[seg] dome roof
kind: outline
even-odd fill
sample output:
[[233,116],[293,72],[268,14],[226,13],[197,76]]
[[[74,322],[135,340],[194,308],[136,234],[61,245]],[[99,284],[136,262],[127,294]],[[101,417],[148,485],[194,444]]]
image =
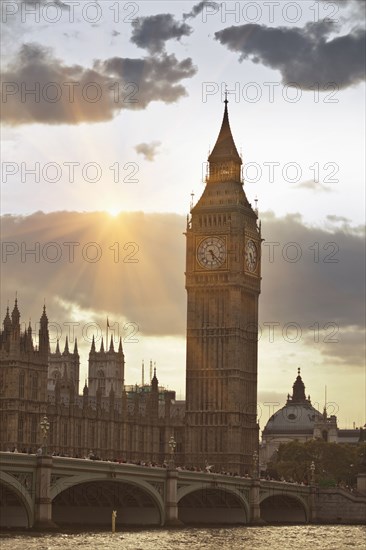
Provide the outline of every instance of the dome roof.
[[267,434],[274,434],[279,433],[283,434],[288,433],[307,433],[312,434],[313,432],[315,421],[322,419],[322,414],[318,411],[309,403],[301,403],[303,404],[287,402],[287,404],[270,417],[263,431],[263,437]]
[[307,433],[312,434],[315,422],[323,418],[322,414],[311,405],[310,396],[307,399],[305,395],[305,386],[300,375],[300,369],[298,369],[298,375],[293,386],[293,392],[292,397],[288,395],[287,404],[271,416],[263,431],[263,438],[267,435],[282,434]]

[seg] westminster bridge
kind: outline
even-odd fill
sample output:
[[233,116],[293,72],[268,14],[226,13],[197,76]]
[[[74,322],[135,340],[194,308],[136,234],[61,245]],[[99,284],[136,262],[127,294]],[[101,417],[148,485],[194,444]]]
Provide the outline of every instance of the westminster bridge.
[[113,509],[117,512],[117,527],[123,525],[145,525],[168,526],[197,523],[208,524],[246,524],[253,525],[265,522],[276,523],[314,523],[321,522],[344,523],[362,523],[366,517],[366,473],[360,479],[359,492],[354,494],[340,489],[320,489],[314,485],[304,485],[177,469],[171,465],[167,468],[139,466],[131,464],[62,457],[40,456],[17,453],[0,452],[0,515],[2,527],[48,529],[67,524],[91,526],[110,525]]

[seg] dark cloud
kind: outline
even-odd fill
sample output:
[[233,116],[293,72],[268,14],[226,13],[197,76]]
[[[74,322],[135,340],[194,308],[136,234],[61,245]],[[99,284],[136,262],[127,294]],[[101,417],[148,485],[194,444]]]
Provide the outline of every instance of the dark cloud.
[[[38,44],[24,44],[20,50],[16,59],[4,69],[1,76],[3,97],[2,110],[3,122],[12,125],[35,123],[60,124],[77,124],[83,122],[97,122],[112,119],[121,109],[145,109],[152,101],[175,102],[186,94],[186,88],[179,83],[184,79],[192,77],[197,72],[190,57],[179,62],[174,55],[163,55],[159,58],[151,57],[136,59],[115,57],[110,59],[95,61],[91,69],[77,65],[65,65],[61,60],[54,57],[52,51]],[[25,90],[37,90],[36,94],[25,95]]]
[[357,366],[365,369],[365,335],[364,330],[357,327],[349,327],[345,329],[342,327],[329,326],[326,331],[323,331],[322,338],[319,338],[319,342],[314,343],[314,335],[308,334],[304,334],[304,344],[312,346],[316,345],[319,348],[320,352],[326,359],[328,363],[339,366]]
[[[186,222],[184,216],[165,214],[124,213],[114,219],[103,213],[56,212],[48,214],[38,213],[26,217],[2,216],[3,242],[14,243],[18,250],[15,254],[2,259],[3,281],[1,288],[3,305],[18,292],[24,322],[31,316],[36,319],[45,297],[50,319],[62,323],[72,320],[105,322],[106,315],[118,322],[123,318],[138,324],[141,333],[147,336],[179,335],[184,338],[186,319],[186,294],[184,288],[185,241],[182,235]],[[276,217],[270,214],[262,214],[262,233],[265,240],[262,249],[262,293],[260,299],[260,324],[263,329],[263,342],[268,332],[265,323],[278,323],[279,327],[275,329],[276,340],[287,323],[297,323],[303,331],[302,341],[308,349],[318,349],[328,362],[340,367],[344,365],[357,366],[362,365],[365,290],[364,241],[364,229],[345,227],[330,230],[306,226],[299,216]],[[97,263],[87,262],[88,243],[96,242],[103,253]],[[134,248],[123,249],[125,243],[136,243],[138,250],[136,254],[137,263],[125,262],[126,257]],[[21,254],[22,246],[35,250],[35,243],[40,243],[40,257],[38,263],[34,256]],[[47,251],[46,243],[57,243],[62,253],[60,260],[54,263],[47,259],[55,256],[55,246]],[[81,243],[75,249],[74,262],[70,261],[69,248],[64,243]],[[116,243],[119,242],[119,258],[116,262]],[[297,262],[290,262],[299,252],[301,256]],[[95,251],[91,245],[89,256]],[[319,342],[314,341],[314,330]]]
[[160,53],[165,51],[165,42],[172,39],[179,40],[184,36],[189,36],[192,31],[191,27],[185,23],[181,23],[175,20],[172,14],[159,14],[151,16],[136,18],[132,23],[133,32],[132,30],[131,42],[142,48],[146,49],[152,54]]
[[[364,234],[363,228],[334,227],[332,231],[315,227],[310,227],[303,224],[300,216],[288,216],[284,218],[275,218],[273,214],[262,215],[262,235],[265,240],[262,249],[262,271],[263,281],[261,301],[261,316],[263,321],[278,321],[281,325],[294,321],[307,330],[310,325],[317,323],[322,327],[328,323],[335,323],[344,330],[348,327],[357,327],[361,329],[364,325],[365,315],[363,304],[365,295]],[[270,254],[271,248],[273,252],[272,259]]]
[[215,2],[207,1],[203,0],[194,6],[190,12],[183,15],[183,19],[185,20],[189,18],[194,18],[201,14],[206,7],[212,8],[212,10],[217,10],[219,6],[219,4]]
[[147,161],[154,161],[155,159],[156,154],[158,154],[157,148],[161,145],[161,141],[154,141],[150,143],[141,143],[135,146],[135,149],[138,154],[142,154]]
[[354,28],[350,33],[329,38],[331,34],[338,30],[334,22],[325,20],[315,23],[307,23],[304,28],[292,27],[267,27],[266,25],[250,24],[229,27],[215,33],[215,38],[230,50],[241,53],[239,60],[249,59],[255,63],[261,63],[266,66],[280,71],[284,83],[294,82],[305,90],[309,90],[317,83],[324,87],[329,83],[335,83],[340,89],[360,83],[365,77],[365,39],[366,33],[364,28]]

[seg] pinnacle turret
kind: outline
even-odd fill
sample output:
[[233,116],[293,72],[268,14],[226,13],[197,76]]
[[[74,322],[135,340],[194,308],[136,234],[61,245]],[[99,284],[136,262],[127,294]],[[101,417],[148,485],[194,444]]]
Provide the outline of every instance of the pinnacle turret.
[[7,306],[6,316],[5,317],[3,323],[5,333],[6,332],[10,332],[12,325],[12,324],[9,313],[9,306]]
[[112,352],[114,352],[114,347],[113,336],[111,336],[110,343],[109,351]]
[[64,351],[63,353],[64,355],[69,354],[68,336],[66,336]]
[[15,302],[11,317],[12,317],[12,323],[13,329],[19,324],[20,318],[20,313],[18,307],[18,303],[17,298],[15,298]]
[[49,337],[48,324],[48,320],[46,312],[46,307],[44,304],[43,308],[43,312],[42,315],[40,319],[39,342],[39,352],[45,355],[48,355],[49,351]]
[[118,353],[123,355],[122,340],[120,336],[118,351]]

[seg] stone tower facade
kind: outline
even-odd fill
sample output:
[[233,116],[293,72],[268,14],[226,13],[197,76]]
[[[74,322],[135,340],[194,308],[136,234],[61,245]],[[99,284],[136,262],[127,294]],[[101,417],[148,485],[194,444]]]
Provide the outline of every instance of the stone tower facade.
[[89,396],[96,396],[98,391],[100,392],[102,397],[108,396],[112,390],[117,398],[121,398],[124,385],[124,374],[125,362],[121,339],[120,339],[118,348],[115,352],[113,338],[111,337],[109,349],[105,350],[103,340],[101,342],[100,351],[96,351],[94,337],[89,355]]
[[218,469],[224,469],[242,474],[251,470],[254,452],[258,447],[258,428],[256,416],[257,402],[257,363],[258,299],[260,292],[260,259],[261,237],[257,214],[250,205],[244,192],[241,174],[242,160],[237,151],[229,125],[228,102],[226,98],[223,121],[216,143],[209,157],[209,170],[204,191],[198,202],[191,210],[191,217],[188,221],[186,236],[187,344],[186,387],[186,434],[185,457],[187,464],[203,466],[208,463]]
[[176,400],[176,393],[159,385],[155,370],[148,384],[123,386],[125,364],[121,340],[115,351],[112,338],[108,350],[104,350],[104,344],[98,352],[93,341],[89,356],[89,387],[85,384],[82,395],[78,391],[79,369],[79,356],[76,341],[71,353],[67,340],[62,353],[58,342],[55,352],[51,352],[47,317],[45,307],[42,313],[37,345],[30,326],[24,330],[20,323],[20,314],[16,300],[12,314],[7,310],[0,335],[0,451],[15,450],[26,453],[36,453],[43,443],[40,423],[46,414],[49,422],[47,445],[48,452],[66,456],[83,457],[90,455],[110,460],[126,460],[162,463],[170,457],[169,439],[173,435],[176,442],[175,457],[177,464],[184,464],[184,418],[185,402]]
[[60,353],[59,340],[57,343],[55,352],[49,354],[48,386],[48,391],[54,391],[55,389],[56,383],[62,379],[67,381],[69,386],[73,386],[75,392],[78,393],[79,389],[79,382],[80,360],[77,344],[77,340],[75,338],[74,349],[72,353],[69,349],[68,337],[66,337],[64,351]]
[[47,409],[47,383],[49,344],[48,319],[44,308],[40,321],[38,348],[33,343],[32,330],[30,326],[22,332],[20,325],[20,314],[16,299],[14,307],[10,318],[8,307],[0,337],[0,442],[7,442],[8,448],[22,448],[25,442],[31,445],[39,445],[39,424]]

